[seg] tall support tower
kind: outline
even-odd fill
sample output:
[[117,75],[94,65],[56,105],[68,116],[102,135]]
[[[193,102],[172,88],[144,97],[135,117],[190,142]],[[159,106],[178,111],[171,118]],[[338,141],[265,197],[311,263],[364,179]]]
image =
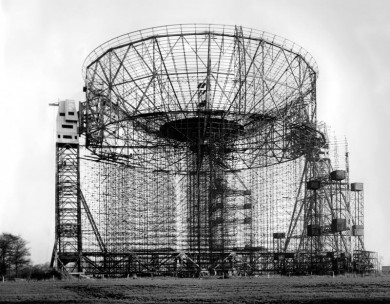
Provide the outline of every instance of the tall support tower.
[[352,238],[353,246],[352,246],[354,250],[365,250],[364,247],[364,198],[363,183],[359,183],[355,182],[356,183],[351,183],[351,201],[352,223]]
[[332,271],[336,273],[347,271],[351,261],[352,256],[351,243],[351,213],[349,183],[348,182],[348,171],[344,170],[334,170],[332,162],[329,156],[329,143],[323,148],[308,157],[308,165],[306,189],[304,203],[304,227],[298,252],[300,253],[301,263],[304,267],[303,271],[314,273],[326,273]]
[[56,168],[55,211],[55,242],[51,262],[51,266],[71,272],[77,271],[80,272],[82,268],[81,262],[82,246],[81,207],[80,203],[79,170],[79,154],[78,115],[74,101],[70,100],[59,101],[58,106],[56,140]]
[[351,210],[352,214],[351,223],[352,227],[351,232],[351,239],[353,254],[353,270],[360,273],[371,272],[376,270],[378,266],[378,258],[376,252],[368,251],[365,249],[364,242],[364,184],[355,182],[350,184],[351,194],[350,198],[351,204]]

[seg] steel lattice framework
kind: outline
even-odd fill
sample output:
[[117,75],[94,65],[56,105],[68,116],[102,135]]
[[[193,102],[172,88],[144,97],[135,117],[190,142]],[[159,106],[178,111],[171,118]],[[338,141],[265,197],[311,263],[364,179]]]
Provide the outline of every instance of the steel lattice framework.
[[[282,272],[319,272],[346,270],[350,265],[353,248],[365,253],[361,234],[353,235],[347,225],[363,230],[362,194],[355,194],[353,207],[357,216],[352,217],[348,171],[343,178],[333,178],[332,159],[323,154],[329,153],[329,140],[324,129],[320,129],[316,116],[316,81],[318,73],[316,64],[308,53],[290,41],[263,32],[236,26],[204,25],[175,25],[142,30],[118,37],[100,46],[87,57],[84,66],[86,101],[80,105],[80,135],[85,138],[85,145],[81,146],[79,202],[82,226],[79,236],[78,266],[94,274],[124,275],[131,273],[160,273],[189,275],[207,273],[239,272],[243,273]],[[63,260],[71,253],[63,252]]]
[[250,168],[266,166],[296,158],[303,154],[302,136],[314,136],[313,128],[316,122],[316,103],[315,94],[316,66],[309,64],[312,60],[308,55],[304,56],[285,40],[280,45],[274,37],[269,37],[264,33],[238,27],[198,26],[171,26],[142,31],[120,37],[101,46],[86,59],[85,72],[87,87],[87,127],[88,147],[97,155],[127,162],[131,157],[131,165],[158,170],[187,171],[181,160],[188,158],[188,154],[204,146],[218,146],[215,153],[229,154],[224,159],[225,165],[232,168]]

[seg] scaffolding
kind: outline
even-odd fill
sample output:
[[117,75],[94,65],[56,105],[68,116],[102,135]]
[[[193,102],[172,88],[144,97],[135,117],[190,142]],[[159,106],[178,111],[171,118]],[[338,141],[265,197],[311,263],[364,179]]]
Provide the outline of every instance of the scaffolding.
[[[64,251],[56,245],[54,252],[62,268],[71,271],[75,265],[87,273],[95,275],[124,276],[134,273],[145,275],[197,276],[227,273],[245,275],[270,273],[295,274],[351,271],[356,264],[368,271],[372,262],[364,253],[363,187],[361,183],[349,184],[348,160],[342,161],[327,134],[326,127],[318,123],[316,117],[316,82],[318,71],[315,62],[307,52],[293,43],[274,35],[237,26],[199,25],[180,25],[147,29],[115,38],[100,46],[89,55],[84,65],[86,101],[80,104],[78,128],[82,141],[77,140],[77,190],[74,199],[78,205],[72,224],[78,224],[80,229],[73,240],[73,247]],[[66,219],[59,216],[55,219],[59,230],[55,240],[60,241]],[[61,180],[62,170],[57,166],[57,180]],[[64,258],[67,251],[76,258],[68,260]],[[57,207],[61,204],[61,194],[57,191]],[[64,185],[57,181],[57,190]]]

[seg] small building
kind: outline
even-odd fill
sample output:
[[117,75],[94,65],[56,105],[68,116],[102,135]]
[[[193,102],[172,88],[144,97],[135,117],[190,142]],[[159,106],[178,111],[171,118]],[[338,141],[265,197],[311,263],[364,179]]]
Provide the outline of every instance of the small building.
[[78,114],[74,100],[64,100],[59,102],[59,109],[57,117],[57,143],[68,144],[79,144],[78,135],[79,121]]

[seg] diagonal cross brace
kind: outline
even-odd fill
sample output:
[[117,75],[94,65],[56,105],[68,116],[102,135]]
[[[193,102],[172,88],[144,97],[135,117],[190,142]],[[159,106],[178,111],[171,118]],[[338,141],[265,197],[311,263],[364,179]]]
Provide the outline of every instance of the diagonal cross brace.
[[91,225],[97,240],[100,248],[103,253],[106,253],[107,251],[106,247],[102,239],[95,222],[93,218],[87,203],[81,189],[80,190],[80,198],[89,221]]

